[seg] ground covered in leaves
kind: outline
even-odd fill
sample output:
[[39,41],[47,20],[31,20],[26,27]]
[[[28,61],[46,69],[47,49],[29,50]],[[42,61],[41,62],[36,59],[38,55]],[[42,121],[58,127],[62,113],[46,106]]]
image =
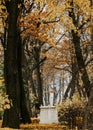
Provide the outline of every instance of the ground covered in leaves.
[[26,129],[35,130],[68,130],[68,127],[66,126],[62,126],[58,124],[31,124],[27,125],[21,125],[20,128],[24,129],[28,130]]
[[[65,126],[58,124],[39,124],[35,123],[37,124],[33,123],[31,124],[21,124],[20,126],[20,130],[68,130],[68,128],[69,127]],[[12,130],[14,129],[7,128],[0,128],[0,130]],[[0,121],[0,127],[1,127],[2,121]],[[16,128],[16,130],[17,130],[17,129]]]

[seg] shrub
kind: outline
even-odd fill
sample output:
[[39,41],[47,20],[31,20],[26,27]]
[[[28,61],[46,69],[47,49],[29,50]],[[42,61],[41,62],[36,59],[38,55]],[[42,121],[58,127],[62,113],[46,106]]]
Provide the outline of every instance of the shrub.
[[40,120],[39,118],[31,118],[32,124],[36,124],[34,123],[39,124]]
[[78,94],[77,93],[71,98],[73,99],[68,99],[63,101],[59,106],[58,104],[58,110],[59,122],[63,123],[64,122],[68,122],[68,125],[71,126],[71,125],[74,126],[76,125],[76,118],[79,117],[83,117],[84,115],[85,109],[87,102],[88,101],[84,98],[80,98]]

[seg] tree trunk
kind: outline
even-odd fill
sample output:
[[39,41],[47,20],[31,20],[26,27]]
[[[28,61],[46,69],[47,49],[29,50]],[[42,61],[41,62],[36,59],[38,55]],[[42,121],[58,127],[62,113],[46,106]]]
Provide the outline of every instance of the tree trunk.
[[36,69],[37,77],[38,89],[37,87],[38,91],[38,95],[39,101],[39,105],[43,105],[43,98],[42,85],[41,75],[40,71],[40,67],[38,66]]
[[[78,36],[78,33],[73,30],[71,30],[72,36],[72,41],[74,46],[76,57],[79,70],[80,71],[82,80],[87,94],[87,97],[89,97],[91,89],[91,84],[90,83],[88,74],[86,70],[85,64],[83,58],[82,52],[80,44],[80,36]],[[73,23],[76,28],[78,27],[78,20],[76,18],[75,13],[73,8],[75,8],[73,7],[71,11],[70,13],[69,11],[69,15],[72,19]],[[70,3],[72,7],[73,6],[74,6],[73,1]]]
[[23,83],[22,70],[22,51],[23,53],[22,49],[22,45],[21,42],[22,44],[20,34],[18,31],[18,57],[17,58],[18,62],[17,60],[18,64],[18,68],[19,78],[18,76],[19,80],[19,85],[20,89],[19,92],[20,100],[19,98],[20,104],[19,108],[20,110],[20,117],[21,115],[20,119],[21,117],[21,122],[24,123],[31,123],[30,117],[27,107],[26,99],[25,94]]
[[86,70],[85,64],[83,58],[82,51],[80,45],[80,38],[77,33],[76,33],[72,30],[73,44],[74,44],[75,52],[77,60],[79,70],[81,74],[82,81],[83,81],[87,96],[88,97],[89,97],[91,89],[91,84],[90,83],[88,74]]
[[[91,87],[92,85],[92,87],[90,91],[90,95],[88,101],[88,103],[86,108],[86,112],[84,122],[83,130],[85,130],[88,126],[88,121],[89,119],[88,118],[89,114],[93,108],[93,81]],[[93,18],[91,15],[91,50],[92,54],[91,54],[93,57]],[[90,124],[90,129],[93,129],[93,119],[92,117]],[[92,9],[93,4],[93,0],[90,0],[91,4],[92,11],[93,13],[93,7]],[[92,112],[92,116],[93,118],[93,114]],[[91,14],[92,14],[92,13],[91,12]]]
[[64,95],[64,98],[65,100],[68,96],[69,91],[71,90],[70,97],[70,99],[73,95],[75,90],[76,80],[77,80],[78,68],[76,62],[72,63],[72,78],[68,86]]
[[36,69],[37,81],[37,86],[38,84],[37,89],[38,96],[39,106],[42,105],[43,105],[43,97],[42,84],[41,74],[40,69],[39,58],[40,60],[40,53],[39,55],[40,51],[38,47],[34,47],[34,55],[36,63],[36,67],[37,65]]
[[5,66],[6,70],[5,68],[6,74],[5,73],[6,86],[7,94],[9,95],[9,99],[13,100],[12,101],[13,107],[12,105],[10,109],[5,110],[4,114],[2,127],[8,127],[15,128],[19,128],[19,122],[20,124],[19,117],[19,101],[18,103],[19,94],[17,93],[19,90],[18,72],[17,65],[17,23],[18,9],[18,5],[17,0],[10,0],[8,4],[7,9],[9,13],[8,20],[8,33],[7,42],[7,46],[6,50],[7,54],[5,54],[6,57],[5,58],[6,62],[5,60]]
[[30,78],[32,91],[35,96],[36,96],[36,90],[33,79],[32,74],[32,72],[29,73],[31,73]]
[[[72,40],[75,50],[75,52],[78,65],[79,70],[81,74],[81,78],[83,82],[86,93],[89,100],[88,103],[89,101],[88,105],[89,103],[88,107],[89,106],[92,100],[90,99],[93,99],[93,95],[92,97],[93,94],[90,93],[93,92],[92,89],[92,85],[90,83],[89,77],[87,72],[86,69],[85,64],[83,58],[82,52],[80,44],[80,36],[78,36],[78,33],[73,30],[71,30],[72,34],[73,42]],[[71,12],[69,12],[69,15],[72,19],[73,23],[77,29],[78,25],[78,20],[76,19],[74,10],[73,7]],[[84,129],[87,129],[88,117],[89,111],[86,111],[84,125]],[[72,0],[71,5],[72,7],[74,5]],[[89,108],[85,109],[88,110],[88,109]]]
[[14,0],[10,1],[6,1],[6,5],[8,13],[9,13],[8,20],[8,31],[7,42],[7,46],[5,47],[4,54],[4,69],[5,77],[6,91],[9,96],[9,99],[11,99],[13,104],[10,109],[5,110],[3,120],[2,127],[19,128],[20,122],[20,116],[21,114],[23,124],[24,123],[30,123],[30,119],[29,114],[28,114],[26,105],[25,96],[22,80],[21,60],[21,45],[22,47],[20,40],[18,36],[17,20],[18,14],[18,2],[17,0]]

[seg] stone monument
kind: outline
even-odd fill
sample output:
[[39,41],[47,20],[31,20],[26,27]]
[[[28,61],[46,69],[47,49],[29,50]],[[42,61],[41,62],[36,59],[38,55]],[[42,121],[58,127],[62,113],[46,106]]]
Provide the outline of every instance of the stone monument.
[[58,114],[57,110],[55,106],[41,106],[40,109],[40,124],[47,124],[58,123]]

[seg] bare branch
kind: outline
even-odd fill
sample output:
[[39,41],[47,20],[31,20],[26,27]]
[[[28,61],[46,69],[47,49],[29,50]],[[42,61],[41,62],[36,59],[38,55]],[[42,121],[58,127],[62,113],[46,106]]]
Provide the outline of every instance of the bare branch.
[[68,67],[71,67],[69,66],[63,67],[61,68],[57,66],[56,66],[53,68],[60,70],[68,71],[68,72],[72,73],[72,71],[70,71]]
[[86,66],[92,62],[93,62],[93,58],[88,61],[87,62],[85,65]]
[[79,28],[79,30],[83,28],[85,24],[87,24],[88,21],[89,23],[90,19],[86,19],[88,20],[84,22]]

